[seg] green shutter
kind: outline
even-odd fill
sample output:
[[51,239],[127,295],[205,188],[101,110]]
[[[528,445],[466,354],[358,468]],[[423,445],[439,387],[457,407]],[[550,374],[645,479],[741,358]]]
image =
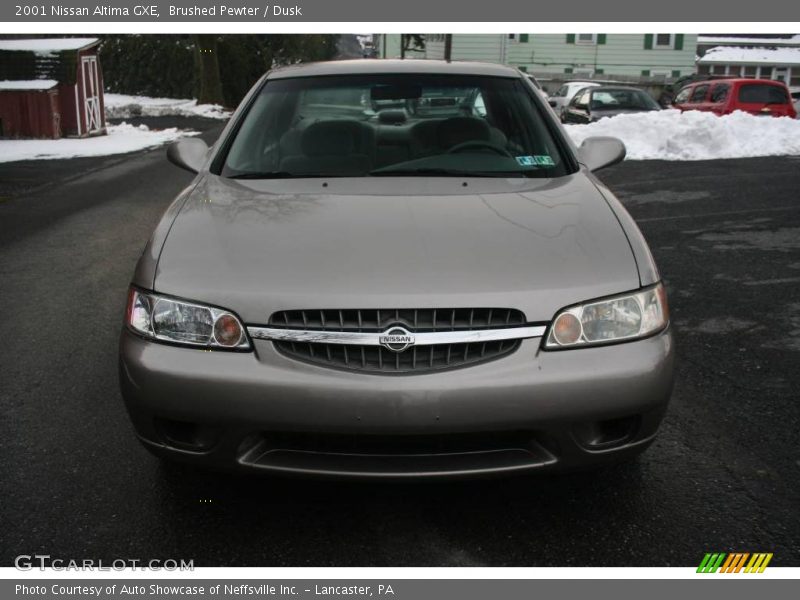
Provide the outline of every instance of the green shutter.
[[651,73],[650,70],[649,70],[645,69],[647,70],[642,70],[641,75],[647,77],[649,77]]
[[653,34],[645,34],[644,41],[644,49],[652,49],[653,47]]
[[606,34],[598,34],[597,37],[597,43],[598,45],[602,45],[606,44]]
[[571,74],[573,71],[572,67],[567,67],[564,69],[564,73],[569,74]]
[[684,38],[684,34],[675,34],[675,42],[674,49],[677,50],[682,50],[683,48]]
[[521,43],[525,43],[529,42],[529,34],[519,34],[519,42]]
[[681,74],[680,70],[673,70],[671,74],[672,74],[672,77],[679,78]]
[[604,69],[600,68],[596,69],[595,70],[595,74],[604,74]]
[[575,44],[575,34],[566,34],[566,43],[569,44]]

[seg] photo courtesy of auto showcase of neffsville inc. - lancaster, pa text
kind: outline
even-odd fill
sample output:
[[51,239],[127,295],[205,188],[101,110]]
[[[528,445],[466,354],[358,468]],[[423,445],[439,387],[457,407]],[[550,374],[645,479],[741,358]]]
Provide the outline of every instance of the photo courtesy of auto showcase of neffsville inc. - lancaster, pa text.
[[445,600],[554,598],[787,598],[796,595],[800,559],[800,9],[772,0],[753,6],[682,0],[656,6],[625,0],[571,4],[385,2],[309,0],[288,6],[254,1],[69,1],[0,5],[0,568],[0,598],[59,599]]

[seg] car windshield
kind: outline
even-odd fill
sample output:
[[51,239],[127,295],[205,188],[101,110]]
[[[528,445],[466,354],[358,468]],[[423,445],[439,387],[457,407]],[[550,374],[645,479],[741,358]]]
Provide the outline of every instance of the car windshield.
[[789,103],[785,89],[775,85],[763,84],[744,84],[739,88],[738,97],[739,102],[743,103],[764,104],[782,104]]
[[591,105],[591,109],[596,110],[615,110],[619,109],[640,110],[657,110],[659,107],[655,100],[646,93],[638,90],[616,89],[599,90],[595,89],[592,94]]
[[395,175],[412,176],[557,177],[570,171],[528,87],[520,79],[499,77],[424,75],[415,74],[308,77],[268,80],[250,106],[228,148],[220,175],[235,178],[355,177]]

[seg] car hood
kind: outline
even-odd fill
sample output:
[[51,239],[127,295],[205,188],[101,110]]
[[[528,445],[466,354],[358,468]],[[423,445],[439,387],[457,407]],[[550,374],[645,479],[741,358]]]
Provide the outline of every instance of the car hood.
[[248,324],[266,323],[272,312],[289,309],[483,307],[522,309],[530,322],[550,320],[557,309],[576,302],[638,288],[639,276],[629,243],[613,212],[589,178],[583,172],[555,179],[439,178],[361,178],[243,181],[205,175],[190,194],[173,223],[162,248],[154,279],[155,291],[222,306],[238,313]]

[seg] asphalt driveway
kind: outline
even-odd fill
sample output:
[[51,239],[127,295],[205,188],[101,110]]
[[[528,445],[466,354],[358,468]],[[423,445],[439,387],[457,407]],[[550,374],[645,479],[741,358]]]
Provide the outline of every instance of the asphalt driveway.
[[[129,277],[151,229],[174,196],[192,177],[166,163],[163,149],[126,156],[72,161],[0,164],[0,475],[0,564],[11,565],[16,554],[43,553],[62,558],[185,558],[200,566],[403,566],[407,565],[578,566],[696,565],[707,551],[775,552],[772,564],[800,566],[800,277],[800,158],[769,158],[685,163],[629,162],[600,173],[633,214],[647,238],[668,285],[678,344],[678,375],[672,404],[658,440],[637,462],[596,472],[453,483],[397,484],[337,483],[243,477],[163,467],[136,442],[117,388],[116,347]],[[208,122],[205,137],[214,138],[220,126]]]

